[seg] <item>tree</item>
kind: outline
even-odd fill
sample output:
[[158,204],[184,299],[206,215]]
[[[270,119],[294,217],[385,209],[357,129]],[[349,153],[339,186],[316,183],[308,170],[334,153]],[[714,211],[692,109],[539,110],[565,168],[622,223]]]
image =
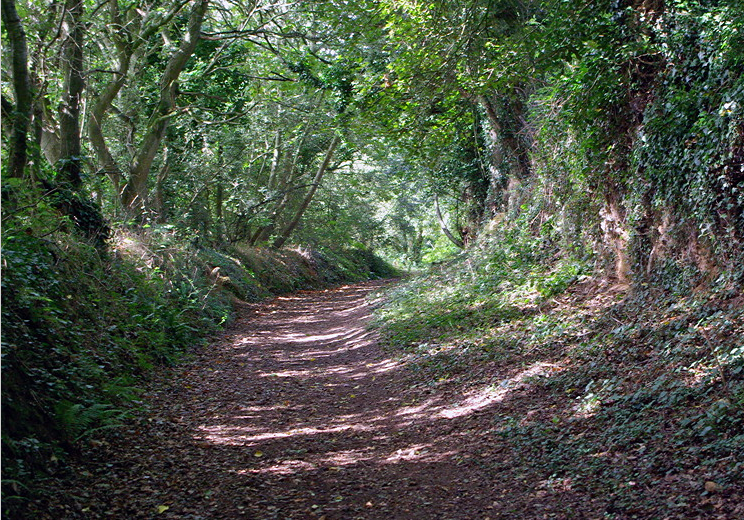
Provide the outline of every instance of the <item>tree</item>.
[[13,103],[3,98],[3,119],[8,118],[11,122],[11,133],[9,141],[8,164],[7,170],[10,177],[23,178],[27,159],[27,136],[31,119],[32,109],[32,93],[28,70],[28,50],[25,31],[17,12],[14,0],[2,0],[2,20],[8,36],[12,65],[12,74],[13,90],[15,98]]
[[152,164],[164,136],[170,120],[174,115],[177,80],[197,46],[200,36],[202,24],[207,10],[209,0],[196,0],[189,17],[188,23],[180,45],[168,61],[160,79],[159,91],[159,97],[156,108],[151,115],[147,130],[142,140],[135,158],[130,167],[129,174],[121,195],[123,205],[134,215],[141,216],[145,209],[144,205],[147,198],[148,186],[148,181]]
[[316,191],[322,180],[340,140],[339,135],[334,135],[322,161],[314,178],[311,185],[291,221],[287,224],[273,244],[274,248],[281,248],[295,229],[299,223],[301,218],[311,202]]
[[[141,30],[133,35],[123,20],[116,0],[110,0],[109,5],[112,24],[111,37],[114,41],[116,52],[114,77],[106,86],[95,102],[90,116],[89,133],[102,170],[111,178],[122,205],[129,214],[137,219],[143,218],[148,194],[148,182],[153,162],[175,110],[177,82],[180,75],[195,50],[200,38],[202,25],[209,5],[208,0],[198,0],[193,4],[179,45],[168,59],[160,76],[156,104],[149,116],[146,129],[125,174],[112,156],[103,133],[103,123],[116,97],[127,80],[132,60],[140,46],[177,15],[183,4],[176,4],[162,17],[155,14],[143,20],[136,20],[135,27],[140,26]],[[137,17],[135,13],[126,16]]]
[[60,146],[59,171],[62,181],[69,184],[75,189],[79,189],[82,185],[81,171],[82,155],[80,128],[80,112],[84,88],[83,53],[84,42],[83,11],[83,0],[66,0],[62,17],[63,42],[62,47],[62,65],[64,81],[63,92],[59,112],[60,134]]

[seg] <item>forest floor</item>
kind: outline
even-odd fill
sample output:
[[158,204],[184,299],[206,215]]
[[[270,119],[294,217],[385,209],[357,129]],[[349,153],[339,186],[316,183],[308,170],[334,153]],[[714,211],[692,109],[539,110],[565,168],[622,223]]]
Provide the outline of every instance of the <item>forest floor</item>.
[[[32,518],[309,519],[428,519],[735,518],[736,507],[721,494],[691,487],[688,493],[709,502],[702,515],[655,515],[616,509],[611,490],[601,482],[582,487],[557,474],[548,478],[525,461],[508,437],[494,433],[503,417],[550,421],[561,397],[530,382],[550,365],[490,367],[492,380],[504,382],[477,391],[463,386],[430,385],[400,357],[378,345],[375,330],[368,328],[372,307],[368,296],[387,282],[376,281],[324,291],[304,292],[245,307],[225,335],[190,361],[163,374],[144,396],[146,416],[90,444],[69,473],[50,486],[47,498],[30,506]],[[662,497],[676,487],[688,485],[682,476],[652,491]],[[597,461],[608,455],[597,451]]]

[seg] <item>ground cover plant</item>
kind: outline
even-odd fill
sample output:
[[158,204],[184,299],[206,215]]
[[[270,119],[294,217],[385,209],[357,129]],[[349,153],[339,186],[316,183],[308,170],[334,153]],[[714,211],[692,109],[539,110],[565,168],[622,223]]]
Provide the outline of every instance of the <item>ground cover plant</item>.
[[[299,250],[273,251],[244,247],[231,250],[189,246],[169,228],[151,228],[141,231],[118,229],[112,232],[111,247],[104,249],[80,240],[77,236],[54,230],[41,238],[17,228],[18,220],[6,224],[3,239],[2,313],[3,327],[2,371],[3,455],[3,510],[8,514],[23,510],[25,504],[43,488],[45,480],[65,469],[69,457],[79,454],[81,447],[110,429],[121,428],[142,411],[141,393],[144,383],[189,356],[233,319],[235,306],[294,290],[316,288],[396,274],[394,269],[369,252]],[[22,213],[15,218],[28,218]]]
[[[638,288],[590,277],[582,263],[535,256],[536,241],[515,242],[513,229],[430,273],[392,289],[376,317],[386,347],[403,360],[419,382],[437,392],[467,392],[483,387],[494,396],[506,390],[519,393],[509,405],[491,407],[492,423],[480,441],[503,439],[512,451],[513,464],[524,472],[528,488],[541,481],[547,489],[567,488],[610,497],[609,518],[727,518],[741,509],[744,456],[744,317],[741,295],[723,278],[708,291],[683,295],[662,290]],[[505,468],[491,467],[494,479]]]

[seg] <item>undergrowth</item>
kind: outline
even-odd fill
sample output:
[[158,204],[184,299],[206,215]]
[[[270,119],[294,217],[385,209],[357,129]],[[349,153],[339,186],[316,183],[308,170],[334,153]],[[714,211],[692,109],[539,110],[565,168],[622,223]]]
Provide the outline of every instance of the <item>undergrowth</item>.
[[213,285],[198,266],[204,263],[195,252],[177,252],[175,248],[152,251],[154,245],[134,236],[119,237],[117,248],[108,251],[88,245],[73,236],[59,233],[43,238],[11,231],[3,236],[2,325],[3,509],[18,507],[35,487],[34,481],[56,471],[67,453],[75,452],[78,444],[97,431],[120,426],[138,405],[141,380],[159,366],[172,364],[226,321],[231,313],[228,298],[211,290]]
[[11,225],[4,229],[2,249],[2,419],[3,517],[13,517],[30,498],[43,491],[44,479],[65,472],[65,458],[78,452],[81,445],[107,430],[120,427],[144,405],[140,400],[143,384],[164,366],[176,364],[231,319],[234,301],[252,301],[293,290],[327,286],[335,283],[394,275],[393,271],[368,251],[316,251],[290,250],[274,251],[236,246],[219,249],[189,246],[167,227],[154,227],[136,232],[118,229],[109,247],[94,246],[59,228],[42,231],[37,217],[34,228]]
[[[528,393],[511,396],[493,410],[492,437],[505,440],[518,464],[537,482],[570,482],[572,487],[609,499],[609,515],[700,515],[714,507],[709,495],[732,496],[744,475],[744,298],[725,273],[705,291],[665,290],[668,284],[643,282],[634,288],[590,277],[589,263],[544,252],[538,240],[511,228],[422,276],[410,280],[388,292],[386,304],[377,311],[377,323],[384,343],[417,372],[422,384],[447,388],[509,388],[518,375],[539,368],[522,386]],[[691,498],[684,486],[694,485]],[[493,466],[494,478],[498,478],[500,468]]]

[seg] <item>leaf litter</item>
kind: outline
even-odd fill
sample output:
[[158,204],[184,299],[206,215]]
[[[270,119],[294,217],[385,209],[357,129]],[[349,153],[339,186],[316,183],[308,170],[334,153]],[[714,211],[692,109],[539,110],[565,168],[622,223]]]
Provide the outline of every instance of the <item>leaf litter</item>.
[[[645,453],[641,442],[630,450],[606,450],[592,442],[600,433],[588,419],[562,416],[566,394],[581,393],[575,388],[552,392],[543,379],[561,371],[561,359],[554,359],[550,370],[492,365],[434,380],[379,345],[375,334],[368,330],[371,308],[367,296],[385,284],[377,281],[325,291],[298,293],[295,298],[243,306],[239,319],[217,342],[202,350],[192,362],[172,369],[150,385],[143,413],[124,427],[87,444],[80,458],[70,464],[67,472],[50,480],[45,497],[29,505],[29,518],[314,519],[348,519],[699,518],[724,519],[744,517],[740,489],[702,478],[698,471],[678,465],[666,468],[657,479],[630,478]],[[478,390],[477,382],[490,384]]]

